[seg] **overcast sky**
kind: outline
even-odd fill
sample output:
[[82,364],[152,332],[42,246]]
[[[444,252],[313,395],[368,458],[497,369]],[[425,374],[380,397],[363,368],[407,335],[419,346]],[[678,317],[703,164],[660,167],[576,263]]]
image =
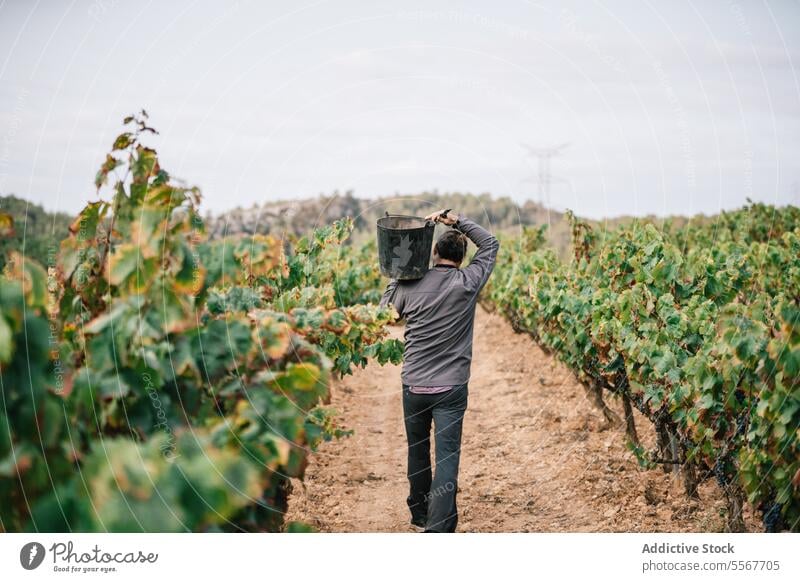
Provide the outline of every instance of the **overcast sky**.
[[74,211],[94,196],[93,177],[126,114],[145,107],[162,135],[153,140],[168,171],[203,189],[205,209],[219,210],[271,199],[286,199],[352,189],[361,197],[428,190],[490,192],[522,201],[539,198],[535,162],[522,146],[546,147],[569,143],[552,162],[551,206],[594,217],[624,214],[712,212],[741,205],[747,197],[774,203],[800,203],[800,13],[799,1],[541,2],[278,1],[192,2],[99,0],[64,2],[0,1],[0,193],[14,193],[53,208]]

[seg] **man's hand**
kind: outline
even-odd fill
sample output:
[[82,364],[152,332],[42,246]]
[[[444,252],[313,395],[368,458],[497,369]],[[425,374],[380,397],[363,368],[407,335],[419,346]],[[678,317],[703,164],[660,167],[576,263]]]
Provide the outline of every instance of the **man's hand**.
[[426,220],[430,220],[435,222],[439,222],[448,226],[452,226],[457,222],[459,218],[458,214],[452,212],[447,209],[442,209],[425,217]]

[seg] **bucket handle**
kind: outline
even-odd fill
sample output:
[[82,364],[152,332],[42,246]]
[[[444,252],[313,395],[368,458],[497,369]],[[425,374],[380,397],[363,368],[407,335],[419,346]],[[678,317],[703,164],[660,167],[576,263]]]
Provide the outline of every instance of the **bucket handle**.
[[[439,213],[438,218],[444,217],[449,213],[450,213],[452,209],[448,208]],[[435,221],[428,220],[426,224],[426,225],[431,223],[435,225]]]

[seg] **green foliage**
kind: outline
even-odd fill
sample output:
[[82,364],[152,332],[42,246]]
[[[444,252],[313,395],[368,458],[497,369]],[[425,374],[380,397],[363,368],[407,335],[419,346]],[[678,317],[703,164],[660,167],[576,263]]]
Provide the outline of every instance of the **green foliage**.
[[[752,204],[740,211],[721,215],[718,222],[675,230],[637,222],[598,237],[589,225],[568,214],[573,230],[573,261],[566,265],[550,251],[532,249],[525,239],[503,246],[494,275],[485,291],[485,299],[500,309],[517,328],[531,333],[544,348],[555,353],[584,383],[594,383],[630,398],[639,409],[658,426],[664,423],[678,436],[686,458],[704,469],[704,475],[715,475],[724,488],[740,487],[764,514],[768,529],[800,529],[800,458],[798,444],[800,423],[798,335],[800,288],[800,209]],[[649,456],[636,449],[637,457],[648,462]]]
[[746,437],[746,445],[738,452],[742,479],[750,501],[763,506],[773,501],[781,507],[785,519],[791,524],[796,524],[800,511],[800,408],[800,311],[796,304],[784,304],[779,311],[778,328],[771,339],[762,346],[765,351],[754,354],[764,366],[757,370],[760,391],[754,415],[750,415],[750,425]]
[[6,531],[19,531],[27,525],[31,502],[52,492],[53,484],[74,476],[76,458],[80,455],[74,450],[70,437],[63,396],[65,389],[57,339],[52,335],[47,312],[45,274],[41,267],[15,254],[6,267],[6,275],[0,284],[0,387],[2,391],[2,408],[0,412],[0,499],[0,527]]
[[[403,345],[384,337],[393,311],[361,303],[376,298],[379,277],[362,263],[366,252],[344,246],[353,224],[347,219],[315,231],[291,246],[264,234],[205,243],[197,189],[176,184],[160,166],[156,152],[140,142],[151,130],[144,112],[126,119],[129,129],[118,137],[95,179],[99,201],[88,204],[72,223],[50,273],[19,253],[10,253],[0,288],[0,376],[3,407],[0,411],[0,497],[0,528],[6,531],[134,531],[281,530],[291,477],[303,477],[308,455],[320,441],[348,434],[335,424],[331,411],[320,406],[328,400],[330,378],[366,364],[368,359],[398,362]],[[111,203],[102,197],[106,189],[112,191]]]

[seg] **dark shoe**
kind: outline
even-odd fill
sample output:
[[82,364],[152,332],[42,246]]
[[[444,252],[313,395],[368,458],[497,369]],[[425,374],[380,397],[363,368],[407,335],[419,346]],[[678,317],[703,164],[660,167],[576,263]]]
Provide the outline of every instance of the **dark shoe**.
[[410,523],[416,527],[423,528],[426,526],[428,513],[427,500],[423,497],[421,501],[416,501],[410,495],[407,499],[407,504],[409,508],[411,515]]

